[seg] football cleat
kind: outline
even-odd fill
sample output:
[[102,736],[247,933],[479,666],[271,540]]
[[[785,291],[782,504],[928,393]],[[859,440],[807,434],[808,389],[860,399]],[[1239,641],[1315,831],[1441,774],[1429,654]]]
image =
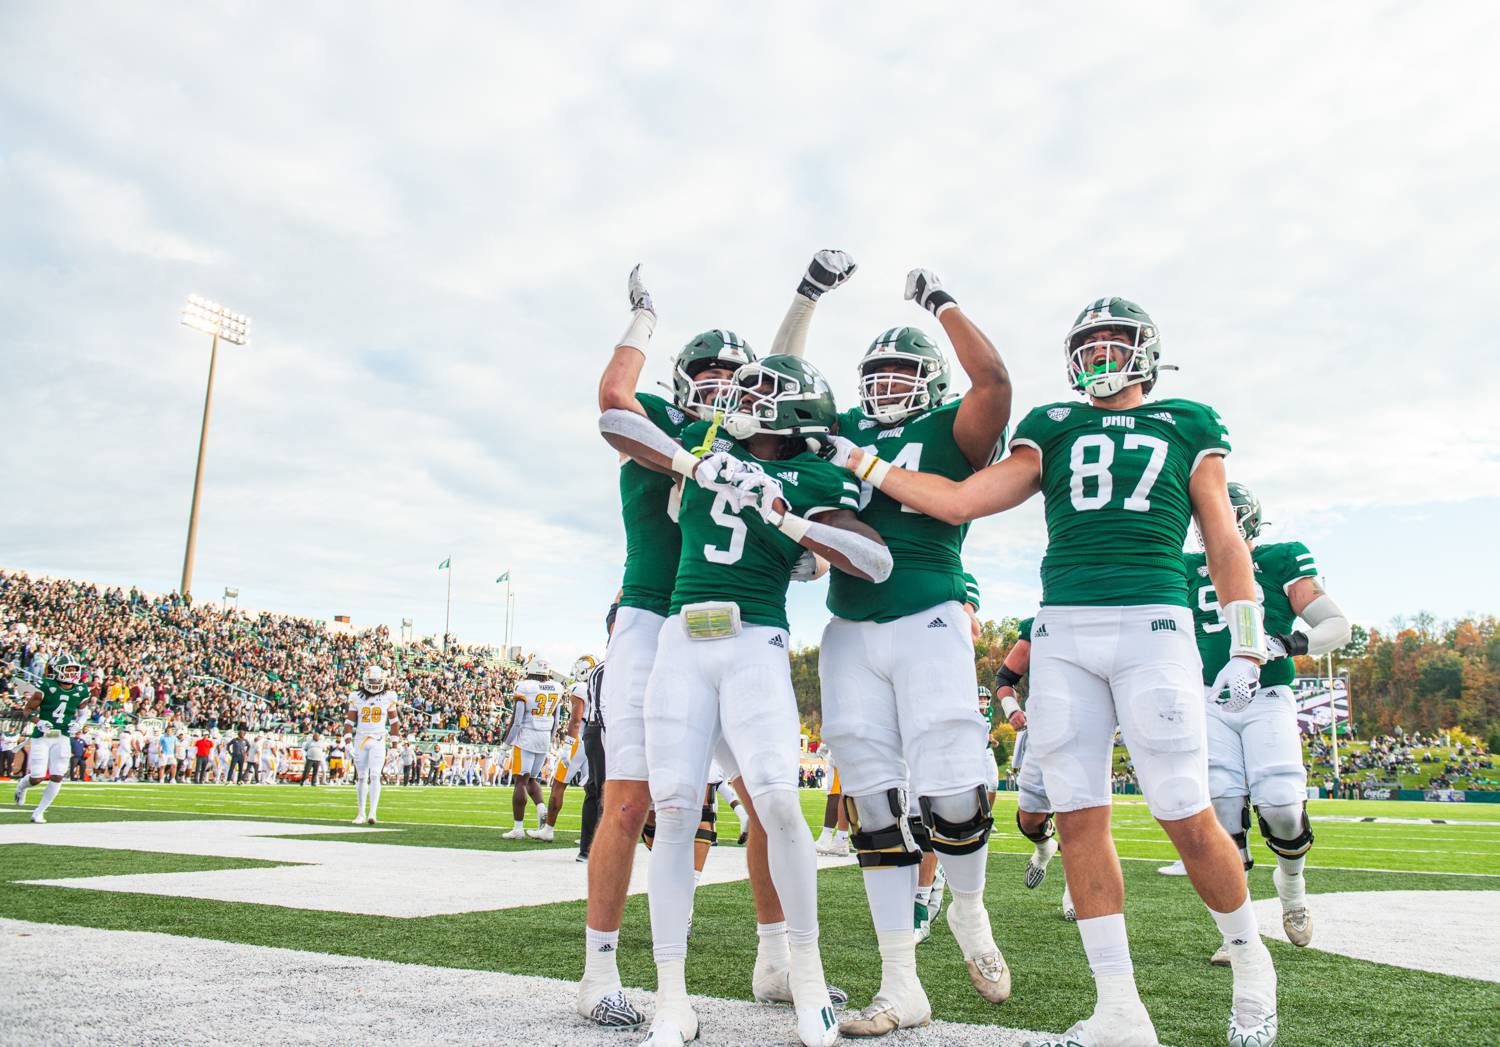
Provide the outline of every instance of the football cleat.
[[616,989],[600,998],[589,1007],[580,999],[577,1009],[582,1016],[605,1028],[622,1029],[639,1027],[645,1020],[644,1015],[628,1002],[622,989]]
[[1227,1029],[1227,1040],[1230,1047],[1271,1047],[1277,1040],[1279,1022],[1276,1005],[1277,979],[1271,956],[1264,943],[1258,939],[1239,947],[1240,951],[1234,973],[1233,1005]]
[[42,811],[34,811],[30,817],[30,821],[34,824],[44,824],[47,822]]
[[501,834],[500,838],[507,840],[522,840],[526,838],[526,831],[521,825],[515,825],[513,829],[505,833]]
[[586,864],[588,861],[588,854],[580,852],[575,858],[575,862]]
[[1034,889],[1044,882],[1050,861],[1057,851],[1057,842],[1055,838],[1050,837],[1042,843],[1037,845],[1027,864],[1024,874],[1024,883],[1027,888]]
[[797,1012],[797,1029],[800,1042],[807,1047],[832,1047],[841,1037],[839,1025],[832,1006],[798,1008]]
[[375,826],[377,823],[376,816],[372,815],[367,819],[366,824],[370,826]]
[[1065,887],[1062,903],[1062,915],[1065,920],[1069,922],[1077,922],[1078,917],[1076,911],[1069,889]]
[[748,839],[749,831],[747,826],[741,827],[741,830],[737,842],[738,845],[742,847],[746,846]]
[[822,838],[821,836],[815,843],[815,852],[820,855],[825,856],[830,856],[834,854],[834,841],[832,837]]
[[886,995],[883,988],[867,1007],[840,1023],[839,1030],[845,1035],[855,1037],[872,1037],[886,1035],[899,1029],[922,1027],[931,1023],[931,1007],[921,986],[914,981],[907,991]]
[[1220,946],[1216,952],[1211,957],[1209,961],[1211,965],[1223,967],[1231,967],[1231,962],[1228,944],[1225,944]]
[[678,1047],[697,1039],[699,1031],[697,1015],[690,1005],[685,1002],[677,1005],[659,1006],[647,1036],[641,1043],[653,1047]]
[[367,819],[365,815],[361,814],[352,820],[352,824],[357,825],[363,825],[367,823]]
[[1283,929],[1291,943],[1300,947],[1305,947],[1310,943],[1312,936],[1312,922],[1310,913],[1305,905],[1291,908],[1284,910],[1282,916]]
[[1059,1036],[1026,1041],[1023,1047],[1160,1047],[1150,1016],[1138,1000],[1131,1005],[1095,1011],[1089,1018],[1075,1024]]
[[14,804],[18,806],[23,805],[26,792],[25,779],[23,778],[17,784],[14,794]]
[[971,913],[956,905],[950,910],[948,924],[964,956],[972,984],[981,997],[992,1003],[1004,1003],[1011,995],[1011,973],[994,940],[988,913],[982,905],[976,905]]
[[[790,967],[762,969],[757,965],[752,978],[752,994],[755,1002],[762,1003],[789,1004],[795,1002],[790,987]],[[842,1007],[848,1003],[848,995],[846,991],[829,983],[827,990],[830,1000],[835,1007]]]
[[1186,876],[1187,872],[1181,858],[1166,866],[1159,867],[1157,871],[1162,875],[1173,876]]
[[554,837],[553,828],[551,825],[544,823],[537,828],[526,830],[525,835],[531,839],[543,842],[552,842]]

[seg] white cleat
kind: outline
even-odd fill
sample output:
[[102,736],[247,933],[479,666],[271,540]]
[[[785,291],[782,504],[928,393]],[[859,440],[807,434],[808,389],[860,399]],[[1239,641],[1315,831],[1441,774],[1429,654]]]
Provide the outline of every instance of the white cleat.
[[690,1005],[684,1004],[659,1006],[647,1036],[641,1043],[653,1047],[679,1047],[697,1039],[699,1032],[697,1015]]
[[1012,989],[1011,972],[994,940],[987,911],[980,905],[975,913],[966,913],[956,905],[949,912],[948,923],[966,961],[971,982],[981,997],[992,1003],[1003,1003],[1010,997]]
[[517,825],[511,830],[505,833],[501,834],[500,838],[506,840],[524,840],[526,837],[526,832],[521,825]]
[[14,803],[17,807],[23,805],[27,789],[18,782],[17,786],[14,793]]
[[367,824],[367,819],[365,815],[361,814],[354,819],[353,818],[352,824],[357,825],[362,825]]
[[1062,915],[1065,920],[1069,922],[1077,922],[1077,913],[1069,890],[1065,888],[1062,904]]
[[832,856],[834,853],[834,841],[831,837],[826,839],[820,838],[815,842],[815,851],[818,855],[827,856]]
[[1257,939],[1247,947],[1240,946],[1243,951],[1235,967],[1233,1005],[1227,1028],[1228,1047],[1272,1047],[1277,1041],[1279,1023],[1277,1011],[1277,978],[1271,957],[1263,942]]
[[[757,1003],[778,1004],[793,1004],[794,998],[790,983],[790,967],[764,968],[757,964],[752,975],[752,996]],[[844,990],[831,984],[826,987],[832,1004],[836,1007],[842,1007],[848,1003],[848,993]]]
[[629,1002],[624,993],[618,986],[600,995],[586,992],[581,983],[576,1008],[581,1016],[604,1028],[617,1029],[633,1029],[645,1023],[644,1015]]
[[1077,1023],[1059,1036],[1026,1041],[1023,1047],[1159,1047],[1159,1043],[1151,1020],[1143,1005],[1138,1001],[1130,1006],[1097,1011],[1087,1019]]
[[1282,919],[1283,929],[1291,943],[1296,946],[1303,947],[1308,946],[1312,938],[1312,922],[1311,915],[1306,906],[1303,905],[1283,910]]
[[554,831],[551,825],[544,823],[536,829],[526,830],[526,836],[531,839],[543,842],[552,842],[554,838]]
[[1029,859],[1024,874],[1024,883],[1027,888],[1034,889],[1044,882],[1050,861],[1056,853],[1058,845],[1055,837],[1049,837],[1043,843],[1036,845],[1033,855]]
[[844,1035],[854,1037],[873,1037],[886,1035],[899,1029],[922,1027],[931,1023],[931,1006],[920,984],[914,981],[911,985],[900,991],[887,992],[883,986],[867,1007],[840,1023],[839,1029]]
[[796,1012],[797,1034],[804,1047],[831,1047],[841,1039],[840,1027],[831,1004],[818,1007],[799,1008]]
[[1158,873],[1168,876],[1186,876],[1187,872],[1182,861],[1179,859],[1168,865],[1157,869]]
[[1231,962],[1228,944],[1224,944],[1212,955],[1209,961],[1211,965],[1223,967],[1231,967]]
[[30,817],[30,821],[34,824],[46,824],[46,820],[42,811],[34,811]]

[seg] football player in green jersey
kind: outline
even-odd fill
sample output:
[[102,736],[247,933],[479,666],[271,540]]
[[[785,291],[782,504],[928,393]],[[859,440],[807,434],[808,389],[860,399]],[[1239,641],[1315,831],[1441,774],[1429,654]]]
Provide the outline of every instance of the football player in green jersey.
[[657,1009],[648,1044],[680,1044],[696,1037],[699,1022],[685,992],[686,922],[693,890],[691,850],[700,815],[702,786],[718,740],[720,764],[737,768],[767,834],[771,874],[785,915],[798,1037],[806,1044],[832,1044],[840,1035],[823,976],[818,944],[815,852],[797,796],[800,723],[790,674],[785,599],[792,571],[806,548],[840,570],[877,581],[890,575],[890,554],[877,535],[856,519],[858,489],[847,473],[807,450],[809,438],[826,438],[838,421],[831,391],[822,375],[797,357],[775,354],[736,371],[734,399],[720,437],[718,420],[688,425],[679,444],[644,419],[623,410],[605,411],[599,426],[612,445],[650,469],[669,470],[693,481],[684,485],[678,515],[682,550],[667,623],[663,626],[645,698],[647,766],[657,823],[649,894],[658,982]]
[[[680,553],[680,534],[672,516],[676,497],[675,478],[622,455],[619,482],[627,551],[618,612],[608,651],[609,666],[599,698],[605,750],[604,810],[590,851],[585,973],[578,988],[578,1013],[606,1027],[633,1027],[645,1020],[623,994],[616,962],[618,935],[636,847],[650,804],[644,741],[643,700],[659,633],[667,615]],[[630,412],[674,440],[690,422],[723,409],[734,370],[754,358],[748,344],[731,330],[705,331],[689,341],[673,359],[673,400],[636,390],[658,317],[637,265],[627,281],[631,321],[604,371],[599,388],[599,409]]]
[[71,734],[81,708],[90,698],[82,664],[71,654],[63,653],[47,661],[40,685],[21,680],[23,691],[29,690],[30,694],[24,705],[24,714],[38,717],[31,734],[27,773],[16,783],[15,804],[21,805],[31,784],[45,779],[47,784],[30,820],[34,823],[45,824],[44,814],[59,792],[71,760]]
[[[1240,534],[1251,551],[1258,598],[1263,608],[1269,659],[1261,672],[1260,688],[1247,705],[1237,706],[1213,685],[1229,656],[1229,639],[1221,617],[1218,597],[1202,553],[1186,554],[1184,564],[1206,689],[1210,793],[1217,818],[1238,845],[1246,873],[1253,865],[1247,838],[1251,803],[1258,817],[1261,834],[1278,859],[1273,879],[1283,910],[1283,928],[1292,944],[1305,947],[1312,938],[1312,921],[1306,904],[1303,865],[1314,838],[1306,812],[1306,776],[1292,684],[1296,672],[1292,657],[1301,654],[1320,656],[1349,643],[1349,620],[1322,587],[1313,555],[1301,542],[1258,543],[1263,521],[1261,503],[1246,485],[1230,482],[1227,489]],[[1227,966],[1230,954],[1221,948],[1211,962]],[[1308,632],[1293,631],[1298,617],[1308,625]]]
[[1009,457],[966,480],[903,469],[876,454],[840,447],[837,460],[899,503],[955,525],[1012,508],[1041,491],[1049,540],[1042,566],[1043,606],[1035,619],[1032,637],[1029,759],[1039,762],[1068,858],[1067,871],[1084,944],[1099,990],[1095,1012],[1049,1044],[1131,1047],[1158,1042],[1136,987],[1123,917],[1123,881],[1110,830],[1110,766],[1117,723],[1132,756],[1148,805],[1175,845],[1230,949],[1235,984],[1227,1036],[1231,1047],[1270,1047],[1277,1030],[1275,966],[1258,932],[1236,848],[1210,809],[1206,722],[1181,553],[1190,519],[1196,518],[1229,637],[1228,657],[1214,684],[1241,702],[1254,694],[1267,648],[1249,552],[1236,527],[1222,463],[1230,444],[1216,413],[1201,403],[1179,399],[1147,400],[1160,370],[1161,335],[1153,319],[1133,302],[1110,296],[1085,306],[1067,333],[1063,350],[1069,383],[1087,402],[1046,404],[1031,411],[1015,430]]
[[[1010,994],[1010,973],[995,940],[982,899],[991,826],[985,725],[974,703],[977,687],[961,551],[965,528],[904,507],[883,493],[862,490],[860,518],[889,544],[895,567],[889,580],[878,584],[840,574],[831,577],[828,604],[833,616],[822,637],[819,668],[825,735],[839,754],[843,786],[882,961],[882,985],[868,1007],[842,1025],[850,1035],[872,1036],[927,1023],[931,1008],[917,974],[911,911],[923,851],[906,817],[912,800],[953,893],[948,919],[975,988],[989,1002],[1002,1003]],[[858,364],[860,406],[841,415],[839,437],[829,442],[836,456],[859,444],[905,465],[961,481],[993,461],[1002,444],[1011,406],[1011,382],[997,350],[930,271],[916,268],[906,278],[905,297],[937,316],[972,386],[962,397],[951,394],[949,364],[933,339],[915,327],[891,327],[876,338]]]

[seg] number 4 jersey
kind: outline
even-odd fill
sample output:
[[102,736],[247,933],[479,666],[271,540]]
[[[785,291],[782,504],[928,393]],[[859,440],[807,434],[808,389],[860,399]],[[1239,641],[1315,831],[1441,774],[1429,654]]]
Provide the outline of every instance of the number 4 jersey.
[[1149,401],[1128,410],[1110,410],[1080,403],[1058,403],[1035,408],[1021,421],[1011,442],[1012,447],[1031,447],[1040,454],[1048,545],[1041,569],[1044,605],[1189,605],[1181,553],[1191,515],[1189,483],[1196,466],[1209,454],[1227,455],[1231,447],[1224,426],[1212,408],[1186,399]]

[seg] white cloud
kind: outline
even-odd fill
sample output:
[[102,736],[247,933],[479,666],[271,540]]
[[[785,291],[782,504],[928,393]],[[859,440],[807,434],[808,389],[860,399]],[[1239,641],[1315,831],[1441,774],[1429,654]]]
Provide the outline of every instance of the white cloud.
[[[823,245],[853,250],[863,271],[820,310],[811,351],[847,399],[855,357],[879,329],[927,319],[898,297],[907,267],[934,266],[1005,353],[1017,380],[1018,409],[1064,397],[1059,337],[1081,302],[1110,291],[1138,298],[1159,318],[1172,363],[1162,391],[1208,399],[1236,438],[1231,467],[1288,521],[1475,498],[1500,493],[1500,432],[1491,420],[1500,382],[1482,347],[1500,216],[1487,202],[1500,170],[1500,146],[1485,98],[1500,95],[1495,16],[1486,10],[1257,9],[1253,12],[1106,6],[932,17],[896,4],[843,11],[674,7],[653,14],[566,7],[523,12],[464,6],[347,10],[137,5],[80,19],[43,5],[7,8],[0,40],[0,304],[5,374],[28,393],[7,402],[20,490],[75,476],[93,509],[54,524],[43,506],[12,502],[0,522],[7,563],[167,587],[175,581],[206,362],[202,340],[173,326],[181,295],[200,290],[255,316],[253,344],[220,360],[198,569],[201,590],[228,583],[277,608],[441,628],[443,581],[434,564],[454,554],[456,628],[494,639],[503,616],[492,577],[514,570],[524,638],[560,661],[597,642],[599,615],[617,585],[621,550],[613,457],[594,434],[594,381],[623,320],[624,272],[643,260],[663,318],[646,381],[666,379],[669,349],[700,328],[730,325],[765,347],[808,253]],[[969,544],[996,615],[1032,599],[1043,533],[1035,505],[974,527]],[[798,595],[799,640],[817,628],[815,599]],[[1456,582],[1434,602],[1473,603]]]

